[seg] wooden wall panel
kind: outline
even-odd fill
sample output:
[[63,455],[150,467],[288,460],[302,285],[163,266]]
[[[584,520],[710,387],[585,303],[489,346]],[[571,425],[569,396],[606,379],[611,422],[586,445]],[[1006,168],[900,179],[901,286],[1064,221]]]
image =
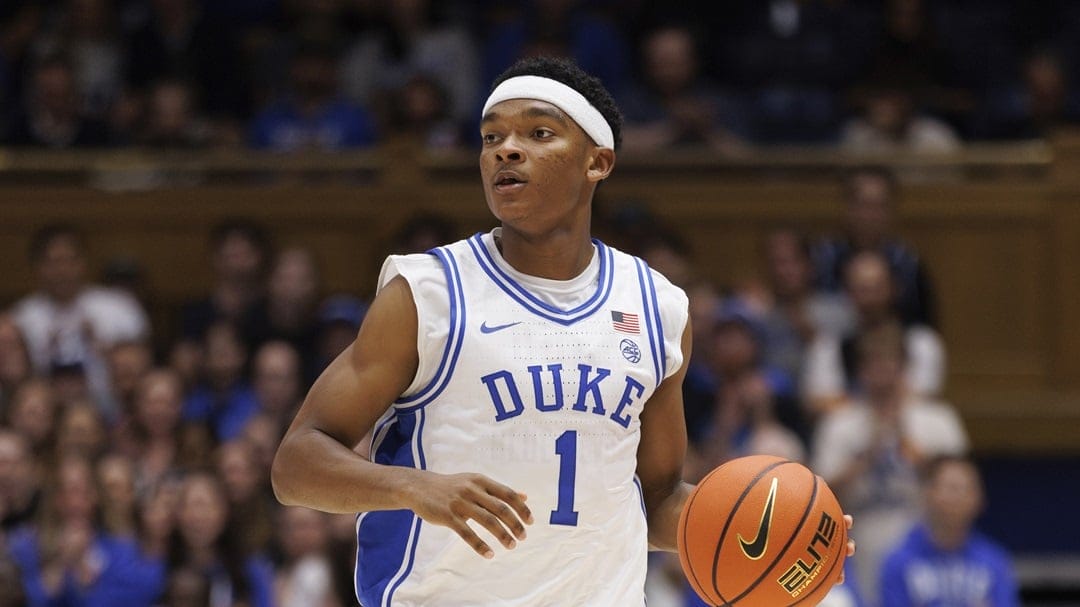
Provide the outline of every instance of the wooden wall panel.
[[[1053,171],[1040,176],[1021,175],[989,182],[954,179],[905,187],[897,229],[927,260],[939,297],[939,316],[949,352],[948,397],[962,409],[980,449],[1080,451],[1080,253],[1080,178],[1056,165]],[[442,211],[457,219],[462,236],[492,226],[473,164],[450,164],[434,166],[396,166],[369,183],[295,179],[250,185],[211,184],[192,187],[118,193],[66,184],[0,185],[0,305],[13,300],[33,285],[24,256],[29,233],[47,221],[66,220],[88,232],[96,270],[108,259],[125,255],[141,260],[158,303],[168,310],[208,289],[211,278],[206,240],[210,227],[227,216],[248,216],[269,226],[279,245],[311,247],[323,269],[328,290],[369,294],[390,238],[408,216],[419,209]],[[721,284],[733,285],[762,273],[761,245],[768,230],[789,225],[819,236],[837,228],[841,210],[835,172],[805,172],[792,176],[714,174],[700,166],[665,165],[662,171],[634,169],[602,186],[599,204],[607,212],[630,202],[642,204],[687,238],[695,251],[701,273]],[[1064,159],[1080,169],[1080,154]]]

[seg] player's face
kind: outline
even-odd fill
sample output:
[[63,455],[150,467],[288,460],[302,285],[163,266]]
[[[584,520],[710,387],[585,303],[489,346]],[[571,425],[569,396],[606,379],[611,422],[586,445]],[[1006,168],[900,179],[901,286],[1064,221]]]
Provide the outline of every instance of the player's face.
[[481,173],[487,201],[492,212],[501,222],[527,232],[547,230],[588,211],[595,184],[609,174],[614,162],[614,152],[597,147],[578,125],[554,105],[537,100],[513,99],[496,104],[484,118],[481,124],[482,149],[480,157]]

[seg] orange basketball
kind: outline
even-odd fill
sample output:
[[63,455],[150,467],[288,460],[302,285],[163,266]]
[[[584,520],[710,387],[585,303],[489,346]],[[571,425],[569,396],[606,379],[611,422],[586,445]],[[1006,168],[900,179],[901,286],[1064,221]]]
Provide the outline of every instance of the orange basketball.
[[682,567],[691,585],[704,601],[713,606],[774,607],[817,604],[838,580],[846,557],[847,530],[840,505],[825,482],[802,464],[771,456],[750,456],[729,461],[709,473],[690,494],[681,514],[678,529],[678,547]]

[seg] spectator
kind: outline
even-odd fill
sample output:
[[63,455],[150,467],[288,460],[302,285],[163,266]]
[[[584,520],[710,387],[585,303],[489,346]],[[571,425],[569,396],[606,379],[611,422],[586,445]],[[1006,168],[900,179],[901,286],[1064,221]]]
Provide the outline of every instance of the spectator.
[[393,109],[386,104],[398,93],[408,88],[410,82],[428,82],[445,97],[446,118],[457,124],[471,124],[476,121],[479,81],[477,53],[474,43],[466,31],[439,18],[440,4],[429,0],[377,0],[376,4],[383,22],[382,26],[359,37],[347,52],[341,70],[345,93],[355,102],[370,108],[385,108],[388,115]]
[[376,135],[373,122],[365,110],[342,97],[338,87],[339,52],[333,41],[315,38],[301,42],[291,59],[289,73],[290,89],[284,97],[272,103],[255,117],[250,129],[249,142],[252,147],[277,151],[306,151],[313,150],[330,151],[369,146],[375,143]]
[[856,380],[856,349],[858,342],[866,336],[883,331],[899,331],[903,337],[905,349],[908,355],[905,368],[908,389],[918,395],[933,396],[940,394],[945,376],[945,352],[940,336],[930,328],[922,325],[903,326],[897,317],[894,305],[895,287],[885,259],[875,252],[867,251],[858,254],[850,260],[847,270],[847,290],[857,315],[855,329],[840,337],[824,334],[815,339],[806,352],[803,382],[803,393],[807,404],[813,412],[822,412],[843,401],[845,393],[859,390]]
[[82,235],[73,227],[61,224],[52,224],[39,229],[32,238],[29,255],[40,289],[16,303],[12,314],[26,340],[36,372],[47,375],[58,366],[81,366],[91,394],[98,406],[108,413],[114,412],[109,375],[104,353],[118,342],[148,338],[150,322],[141,307],[128,294],[86,283],[86,247]]
[[726,149],[735,144],[732,136],[721,125],[732,117],[732,107],[723,107],[721,93],[700,71],[697,42],[689,29],[681,26],[665,26],[650,32],[642,44],[642,83],[631,90],[622,106],[626,122],[623,130],[624,148],[631,150],[653,150],[686,144]]
[[[171,538],[175,532],[180,485],[178,479],[169,479],[155,485],[137,502],[136,521],[138,526],[139,554],[141,564],[152,571],[159,569],[163,570],[168,553]],[[164,575],[158,572],[153,575]]]
[[24,75],[30,73],[31,50],[44,19],[45,7],[39,2],[22,1],[0,3],[0,142],[10,142],[10,134],[16,106],[24,99],[25,94]]
[[255,355],[253,366],[253,386],[259,405],[261,413],[269,416],[277,428],[284,429],[291,421],[303,398],[303,387],[299,357],[295,349],[287,342],[279,341],[272,341],[264,344]]
[[219,321],[226,321],[242,327],[251,325],[255,309],[265,295],[266,276],[272,248],[269,237],[263,228],[254,222],[241,219],[226,219],[214,227],[210,237],[211,260],[214,274],[214,283],[208,296],[186,303],[181,310],[181,330],[182,340],[174,356],[197,361],[199,357],[189,355],[197,342],[201,341],[208,327]]
[[269,276],[267,297],[258,304],[253,311],[250,325],[246,331],[252,343],[260,345],[269,340],[281,340],[291,345],[302,358],[302,380],[305,386],[310,384],[317,375],[316,344],[318,337],[317,313],[322,286],[320,273],[313,255],[309,249],[293,247],[283,250],[275,259]]
[[281,607],[337,607],[341,605],[333,594],[331,565],[328,553],[329,539],[327,515],[317,511],[299,507],[285,507],[278,512],[280,544],[283,560],[276,576],[275,584],[278,603]]
[[241,437],[252,449],[258,469],[258,475],[268,479],[276,450],[291,419],[287,420],[284,425],[267,413],[261,412],[249,419],[243,430]]
[[794,395],[791,380],[773,368],[762,366],[761,357],[760,328],[749,314],[729,301],[724,307],[711,335],[712,369],[717,388],[710,411],[700,417],[694,427],[688,427],[692,454],[687,474],[694,481],[722,462],[737,456],[749,454],[756,449],[766,445],[789,456],[801,456],[803,448],[797,436],[777,422],[778,417],[801,429],[790,417],[797,408],[792,399]]
[[617,96],[624,92],[629,83],[631,58],[621,32],[604,15],[589,11],[582,0],[534,0],[517,9],[511,17],[490,30],[494,33],[487,39],[483,52],[481,82],[493,82],[496,76],[522,57],[541,55],[570,57],[587,72],[597,77]]
[[229,523],[231,532],[235,533],[245,554],[267,554],[274,532],[273,509],[276,503],[269,488],[268,475],[261,469],[254,448],[241,438],[224,443],[218,448],[216,456],[216,473],[223,483],[232,516]]
[[708,426],[712,415],[718,390],[718,379],[713,371],[714,351],[714,336],[720,315],[722,298],[718,290],[712,282],[702,279],[691,283],[686,290],[689,302],[688,307],[694,346],[682,388],[685,415],[688,432],[691,437]]
[[822,291],[815,287],[811,248],[808,239],[791,229],[780,229],[770,233],[766,238],[765,251],[768,279],[771,292],[771,301],[762,318],[764,337],[764,359],[766,363],[784,371],[791,377],[800,378],[808,346],[820,335],[841,336],[851,331],[854,325],[854,313],[846,298],[839,294]]
[[137,548],[133,540],[112,536],[96,524],[99,514],[99,494],[96,488],[91,464],[80,456],[62,459],[58,465],[55,488],[46,501],[44,516],[39,526],[25,528],[11,539],[11,551],[22,572],[23,586],[31,607],[59,604],[71,604],[89,607],[106,607],[117,605],[150,607],[160,592],[163,581],[160,577],[136,575],[135,560]]
[[73,74],[79,95],[78,104],[80,113],[96,120],[105,120],[111,105],[120,93],[124,76],[123,43],[119,35],[120,26],[118,16],[110,0],[65,0],[59,12],[58,26],[39,38],[39,47],[50,49],[52,53],[65,52],[70,55]]
[[974,530],[974,523],[983,507],[983,492],[978,471],[973,461],[964,456],[941,456],[928,461],[924,466],[922,482],[924,509],[923,520],[910,531],[885,558],[880,577],[881,607],[906,607],[912,605],[985,605],[996,607],[1016,607],[1020,606],[1018,589],[1008,553],[993,541]]
[[895,328],[871,334],[858,343],[857,366],[862,393],[848,405],[825,414],[815,431],[812,467],[832,488],[845,509],[860,522],[851,532],[859,547],[854,560],[862,592],[869,597],[878,596],[877,576],[885,550],[892,546],[911,525],[919,511],[917,469],[921,463],[937,455],[964,453],[968,447],[968,439],[960,418],[951,406],[906,391],[903,372],[905,355],[903,334]]
[[886,0],[884,10],[884,31],[876,50],[872,53],[866,82],[892,81],[903,84],[911,90],[917,102],[925,102],[935,109],[961,109],[967,100],[961,91],[943,87],[947,77],[947,61],[937,28],[933,22],[930,8],[925,0]]
[[100,147],[110,145],[112,138],[105,123],[85,116],[79,106],[80,92],[71,66],[66,59],[60,56],[47,56],[38,61],[33,70],[26,97],[19,115],[15,120],[7,142],[16,146],[46,147],[55,149],[77,147]]
[[54,390],[47,380],[35,377],[21,384],[14,393],[7,414],[6,422],[8,427],[26,439],[34,456],[46,462],[52,462],[58,404]]
[[83,458],[90,462],[94,462],[105,453],[108,447],[108,434],[104,418],[94,405],[85,401],[74,401],[66,405],[61,412],[57,425],[56,440],[56,452],[57,460],[74,457]]
[[183,400],[180,380],[172,370],[159,368],[151,371],[141,378],[137,386],[131,415],[116,428],[114,441],[117,450],[135,463],[136,493],[143,495],[179,471],[203,467],[209,461],[209,432],[203,424],[184,424],[181,419]]
[[179,504],[177,529],[172,542],[169,558],[169,571],[188,569],[194,570],[208,582],[211,607],[230,607],[240,602],[253,607],[270,607],[274,606],[272,574],[269,563],[260,555],[244,554],[234,532],[227,525],[230,513],[225,491],[218,479],[211,474],[196,472],[186,476],[182,485]]
[[101,520],[103,528],[112,535],[117,537],[136,538],[137,521],[134,464],[128,457],[115,453],[108,453],[98,460],[96,468],[96,477],[101,496]]
[[449,101],[445,92],[434,78],[424,75],[417,75],[410,79],[400,88],[392,92],[389,121],[391,132],[402,135],[421,147],[433,150],[444,150],[460,147],[466,139],[461,124],[453,120],[449,113]]
[[891,82],[884,82],[876,85],[867,93],[861,115],[849,121],[845,127],[840,142],[842,147],[854,153],[883,155],[899,152],[926,154],[948,153],[958,151],[961,143],[953,128],[943,121],[917,111],[915,99],[910,90]]
[[4,312],[0,312],[0,419],[4,419],[7,407],[15,388],[31,377],[32,369],[29,352],[25,341],[11,314]]
[[318,352],[319,352],[320,368],[324,368],[344,351],[355,339],[367,309],[365,304],[358,298],[348,295],[337,295],[327,298],[323,303],[319,311],[320,330]]
[[894,280],[896,306],[901,319],[904,323],[918,323],[936,327],[935,295],[925,265],[915,250],[899,240],[894,232],[894,226],[899,187],[894,175],[882,167],[860,167],[847,174],[843,181],[844,224],[842,235],[821,241],[813,250],[818,283],[821,288],[834,293],[844,288],[844,273],[849,259],[861,251],[874,250],[880,252],[887,261]]
[[153,366],[153,352],[147,340],[120,342],[112,346],[107,353],[107,357],[110,376],[112,383],[112,398],[121,416],[127,416],[132,412],[137,387],[140,380]]
[[132,28],[127,43],[127,83],[137,90],[147,91],[155,81],[164,78],[185,80],[196,84],[196,95],[211,118],[226,127],[236,120],[248,117],[250,113],[250,95],[243,69],[235,29],[227,23],[210,19],[196,0],[153,0],[146,11],[136,12],[140,19]]
[[185,399],[183,410],[184,421],[204,423],[208,425],[217,441],[224,442],[237,437],[250,417],[258,412],[258,402],[254,393],[244,380],[243,373],[247,360],[247,351],[235,327],[222,321],[210,327],[206,334],[205,343],[206,356],[203,371],[203,380]]
[[1029,139],[1051,136],[1057,131],[1068,124],[1080,121],[1080,98],[1074,85],[1074,80],[1063,56],[1051,49],[1039,49],[1029,55],[1021,67],[1021,73],[1017,82],[1009,82],[986,92],[979,106],[969,119],[974,123],[971,128],[973,137],[986,138],[1025,138]]
[[190,83],[184,80],[167,78],[155,82],[150,89],[147,102],[146,123],[141,133],[137,136],[139,142],[152,147],[189,149],[205,147],[214,142],[215,133],[210,123],[198,114],[197,96]]
[[41,473],[40,466],[33,454],[30,443],[18,432],[0,426],[0,539],[7,533],[32,522],[37,518],[41,499]]

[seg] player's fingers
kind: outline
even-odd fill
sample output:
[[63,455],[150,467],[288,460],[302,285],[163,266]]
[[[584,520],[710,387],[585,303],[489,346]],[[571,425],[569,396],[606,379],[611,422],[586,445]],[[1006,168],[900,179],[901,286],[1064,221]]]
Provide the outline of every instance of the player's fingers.
[[843,517],[847,527],[850,530],[853,526],[853,516],[849,514],[845,514]]
[[469,517],[485,528],[503,544],[507,548],[512,548],[516,546],[516,540],[512,534],[498,517],[481,504],[475,504],[472,512]]
[[534,521],[531,511],[525,503],[526,496],[506,486],[484,477],[483,487],[487,493],[503,501],[516,511],[521,520],[528,524],[532,524]]
[[488,544],[481,538],[463,521],[459,520],[455,520],[448,526],[453,530],[476,552],[483,557],[489,559],[494,557],[494,552]]
[[497,517],[505,527],[511,531],[518,540],[523,540],[526,536],[525,526],[514,509],[501,499],[495,496],[488,494],[478,500],[480,505],[489,512]]
[[856,545],[854,540],[849,540],[847,543],[847,556],[853,556],[856,551]]

